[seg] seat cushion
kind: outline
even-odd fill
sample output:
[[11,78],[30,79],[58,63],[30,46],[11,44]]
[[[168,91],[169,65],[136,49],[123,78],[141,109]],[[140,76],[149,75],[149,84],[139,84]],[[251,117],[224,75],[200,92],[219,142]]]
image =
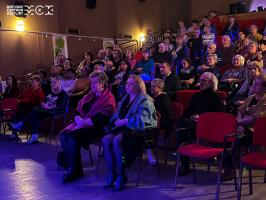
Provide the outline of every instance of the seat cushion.
[[197,158],[206,159],[210,159],[215,157],[222,153],[224,149],[222,148],[215,148],[204,146],[197,144],[187,144],[189,145],[185,145],[178,148],[180,149],[177,150],[179,154],[190,157]]
[[265,152],[261,153],[263,152],[253,152],[249,153],[241,158],[242,163],[243,163],[252,167],[257,168],[266,169],[266,154]]

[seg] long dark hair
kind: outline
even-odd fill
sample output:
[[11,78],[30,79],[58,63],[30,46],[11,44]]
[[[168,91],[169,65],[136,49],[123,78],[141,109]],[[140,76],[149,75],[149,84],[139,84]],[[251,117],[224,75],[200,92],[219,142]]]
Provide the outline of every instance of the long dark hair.
[[7,75],[6,79],[9,77],[11,77],[12,81],[12,87],[18,87],[17,82],[17,80],[15,76],[13,75]]

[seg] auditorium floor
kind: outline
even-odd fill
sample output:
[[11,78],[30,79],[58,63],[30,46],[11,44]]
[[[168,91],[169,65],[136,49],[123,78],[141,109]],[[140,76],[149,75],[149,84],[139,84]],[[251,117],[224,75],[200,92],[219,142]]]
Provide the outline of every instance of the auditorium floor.
[[[167,167],[162,165],[162,179],[158,179],[156,168],[150,166],[143,162],[144,167],[142,173],[140,187],[135,187],[136,173],[136,168],[133,167],[128,173],[129,181],[126,191],[118,192],[106,191],[102,189],[105,179],[105,175],[106,167],[102,158],[99,177],[95,176],[95,165],[90,165],[88,151],[82,151],[85,175],[81,180],[68,184],[62,184],[61,179],[64,171],[56,166],[56,153],[60,151],[60,146],[42,143],[35,145],[29,145],[25,143],[17,143],[9,141],[2,141],[0,145],[0,200],[14,200],[12,199],[26,200],[46,199],[53,200],[79,200],[85,199],[102,200],[123,200],[146,200],[154,200],[195,199],[199,200],[214,199],[216,186],[216,174],[212,172],[206,173],[206,166],[196,166],[203,170],[197,173],[198,177],[198,182],[194,184],[192,174],[185,177],[179,178],[177,191],[173,189],[173,182],[175,170],[173,165]],[[256,171],[254,180],[254,195],[248,196],[248,187],[246,183],[243,187],[243,199],[266,199],[266,184],[263,184],[263,173]],[[236,194],[231,180],[221,185],[221,199],[236,199]],[[98,148],[94,145],[93,150],[95,163]],[[248,182],[245,174],[244,183]],[[214,166],[211,170],[215,170]]]

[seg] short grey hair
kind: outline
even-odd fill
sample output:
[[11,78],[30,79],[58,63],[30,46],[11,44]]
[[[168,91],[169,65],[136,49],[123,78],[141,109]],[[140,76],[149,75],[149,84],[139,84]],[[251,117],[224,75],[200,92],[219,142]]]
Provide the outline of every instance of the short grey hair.
[[248,46],[249,46],[254,44],[255,45],[257,50],[258,50],[258,43],[254,41],[250,40]]
[[218,88],[218,80],[216,76],[212,73],[210,72],[204,72],[201,76],[201,77],[204,76],[208,77],[209,81],[210,80],[211,84],[210,87],[214,90],[212,91],[216,91]]
[[242,67],[243,67],[245,63],[245,59],[242,55],[236,54],[232,59],[232,63],[234,60],[235,59],[239,59],[240,61],[241,68]]
[[151,81],[151,85],[154,85],[162,90],[164,89],[164,85],[165,85],[163,80],[158,78],[155,79]]

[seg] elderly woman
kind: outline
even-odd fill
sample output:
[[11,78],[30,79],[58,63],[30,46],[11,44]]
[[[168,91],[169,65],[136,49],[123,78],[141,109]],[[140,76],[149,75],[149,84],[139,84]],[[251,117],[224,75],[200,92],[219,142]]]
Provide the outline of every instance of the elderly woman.
[[254,62],[250,62],[247,66],[247,73],[246,80],[242,83],[244,84],[240,85],[229,95],[228,100],[228,105],[241,105],[241,101],[248,97],[248,96],[252,95],[252,91],[251,88],[255,79],[259,75],[263,72],[262,65],[261,63],[257,61],[252,61]]
[[198,74],[203,74],[205,72],[210,72],[214,74],[219,80],[220,76],[220,70],[217,65],[218,61],[218,59],[217,54],[209,54],[207,57],[207,62],[205,66],[205,64],[198,67]]
[[[184,117],[177,122],[177,127],[187,128],[183,134],[189,136],[185,138],[189,138],[191,139],[195,138],[196,125],[199,118],[200,114],[207,112],[225,112],[225,107],[220,97],[216,92],[218,85],[218,81],[215,75],[209,72],[206,72],[201,75],[200,80],[200,92],[196,93],[192,98],[188,107],[183,116]],[[190,171],[189,165],[189,161],[187,158],[181,157],[181,163],[179,175],[180,176],[188,174]],[[188,142],[189,141],[179,141],[179,145],[184,142]],[[182,139],[184,140],[184,136]]]
[[163,93],[164,87],[164,81],[161,79],[157,78],[151,81],[151,93],[154,99],[154,104],[156,109],[160,114],[161,115],[159,127],[166,130],[166,135],[165,135],[167,138],[167,135],[171,129],[173,124],[173,113],[171,109],[171,102],[169,97],[164,91]]
[[30,144],[34,144],[38,143],[39,131],[39,124],[42,119],[56,115],[64,113],[67,105],[67,101],[68,97],[66,93],[62,88],[62,82],[61,78],[53,78],[51,81],[51,85],[52,93],[47,96],[45,100],[46,101],[41,102],[41,103],[40,107],[34,108],[22,121],[12,124],[11,125],[12,128],[17,131],[21,130],[21,129],[25,124],[29,123],[31,127],[31,130],[32,134],[31,139],[27,142]]
[[258,51],[258,43],[253,41],[249,42],[248,48],[248,52],[246,56],[245,55],[246,63],[248,63],[254,61],[258,61],[260,62],[263,58],[262,54]]
[[247,138],[247,145],[252,143],[252,137],[251,130],[253,126],[255,121],[257,118],[266,116],[266,74],[260,74],[255,80],[253,84],[252,89],[254,94],[248,97],[240,107],[237,115],[238,131],[238,132],[242,133],[246,133]]
[[225,89],[230,90],[234,89],[237,85],[235,84],[242,84],[244,81],[246,77],[246,69],[242,66],[244,66],[245,60],[243,56],[239,55],[235,55],[232,60],[232,65],[233,65],[230,69],[226,70],[221,80],[222,84],[223,85]]
[[61,131],[60,136],[60,140],[62,148],[64,152],[65,157],[68,164],[68,172],[63,178],[63,183],[68,183],[78,179],[83,176],[83,172],[80,153],[81,147],[86,147],[93,142],[96,138],[100,136],[101,128],[107,123],[109,119],[112,115],[115,109],[115,100],[113,95],[108,89],[107,80],[107,76],[102,72],[95,72],[90,75],[91,81],[91,91],[86,95],[83,98],[79,103],[77,109],[78,115],[76,116],[74,121]]
[[109,129],[110,133],[103,137],[103,144],[105,159],[106,159],[109,173],[109,176],[107,180],[107,184],[103,188],[113,188],[114,191],[118,191],[123,189],[123,187],[127,180],[125,172],[125,167],[129,167],[133,162],[136,155],[138,155],[139,150],[142,143],[142,139],[141,135],[146,128],[156,127],[157,123],[156,115],[156,111],[152,100],[146,93],[146,88],[143,80],[139,76],[135,75],[131,75],[127,80],[126,87],[127,95],[123,98],[119,104],[118,109],[110,121]]

